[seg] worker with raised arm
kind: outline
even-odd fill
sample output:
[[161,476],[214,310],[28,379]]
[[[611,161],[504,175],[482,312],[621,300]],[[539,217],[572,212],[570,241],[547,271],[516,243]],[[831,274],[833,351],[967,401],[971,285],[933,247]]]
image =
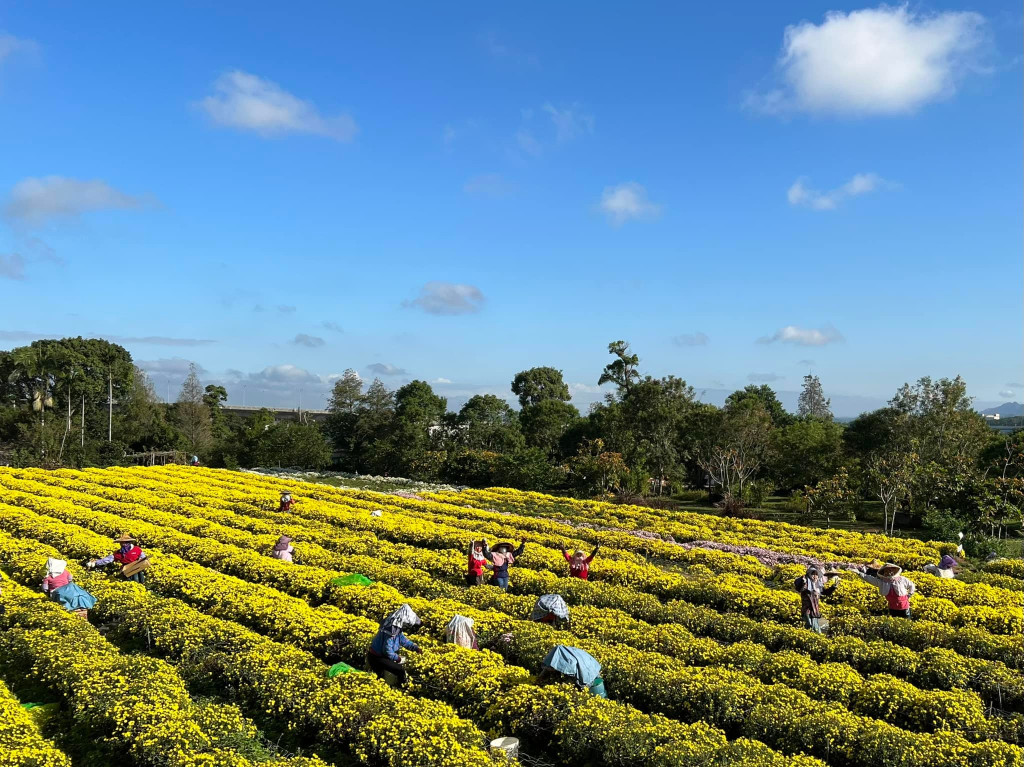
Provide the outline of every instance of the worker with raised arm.
[[902,569],[897,565],[890,563],[886,563],[878,570],[877,575],[857,572],[858,576],[863,580],[877,587],[881,595],[886,599],[889,615],[893,617],[912,618],[909,599],[916,591],[916,586],[911,580],[902,575]]
[[144,571],[148,566],[148,561],[145,554],[134,538],[126,532],[113,541],[119,545],[119,550],[102,558],[90,560],[86,566],[90,568],[102,568],[112,563],[120,564],[122,575],[127,579],[139,583],[145,583]]
[[597,544],[588,558],[582,550],[576,550],[571,556],[563,545],[561,549],[561,553],[568,564],[570,577],[574,577],[584,580],[588,580],[589,574],[589,566],[596,556],[600,548],[600,544]]

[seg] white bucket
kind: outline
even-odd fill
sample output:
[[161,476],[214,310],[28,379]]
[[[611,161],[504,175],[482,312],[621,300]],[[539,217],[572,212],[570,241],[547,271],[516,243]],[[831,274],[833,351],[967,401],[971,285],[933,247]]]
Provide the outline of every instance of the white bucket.
[[501,751],[507,759],[514,759],[518,756],[519,744],[519,739],[512,737],[501,737],[490,742],[490,749],[493,751]]

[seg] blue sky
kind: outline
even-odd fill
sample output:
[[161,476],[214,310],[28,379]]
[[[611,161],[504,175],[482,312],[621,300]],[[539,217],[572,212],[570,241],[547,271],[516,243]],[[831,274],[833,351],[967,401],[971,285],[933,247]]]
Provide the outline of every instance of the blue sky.
[[582,407],[593,398],[609,340],[629,339],[648,373],[679,375],[712,398],[753,381],[794,392],[810,368],[847,415],[886,399],[907,379],[962,374],[981,404],[1024,397],[1022,354],[1022,21],[1019,9],[997,2],[913,4],[723,3],[697,11],[676,3],[351,6],[320,3],[181,5],[0,3],[0,297],[0,346],[52,335],[99,335],[121,341],[151,373],[159,393],[176,392],[188,359],[251,404],[319,405],[332,377],[348,367],[396,386],[415,376],[457,401],[478,390],[505,394],[515,371],[544,363],[562,368]]

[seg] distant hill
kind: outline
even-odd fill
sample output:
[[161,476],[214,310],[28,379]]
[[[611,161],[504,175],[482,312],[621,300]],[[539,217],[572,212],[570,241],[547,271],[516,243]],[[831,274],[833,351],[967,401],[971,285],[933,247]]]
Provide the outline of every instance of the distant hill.
[[1017,416],[1024,416],[1024,404],[1013,402],[1007,402],[997,406],[984,409],[980,411],[983,415],[998,415],[1002,418]]

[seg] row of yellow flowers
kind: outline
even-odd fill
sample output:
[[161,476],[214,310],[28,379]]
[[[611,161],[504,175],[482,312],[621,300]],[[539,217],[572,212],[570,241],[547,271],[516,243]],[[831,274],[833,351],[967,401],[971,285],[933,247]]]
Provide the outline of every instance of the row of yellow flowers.
[[[567,698],[575,708],[553,711],[545,729],[555,739],[564,760],[571,763],[573,752],[603,753],[629,742],[638,748],[622,765],[680,767],[697,754],[716,764],[751,764],[760,767],[820,767],[820,762],[806,757],[785,758],[756,742],[742,740],[727,744],[722,732],[701,723],[686,725],[662,716],[643,714],[630,706],[524,684],[529,675],[488,652],[472,652],[427,641],[428,654],[411,659],[412,670],[434,691],[495,727],[507,727],[503,716],[495,717],[489,712],[495,699],[504,699],[506,692],[527,701],[529,707],[542,709]],[[207,611],[252,625],[271,635],[332,660],[360,657],[377,624],[364,618],[355,618],[329,606],[315,608],[272,589],[208,570],[170,555],[154,553],[147,586],[158,592],[175,594]],[[131,585],[117,585],[96,576],[88,582],[101,601],[99,616],[127,622],[127,628],[147,633],[161,650],[177,658],[187,653],[203,654],[203,640],[217,645],[210,657],[230,665],[250,646],[237,639],[245,633],[198,614],[174,600],[158,600]],[[24,533],[34,528],[37,535],[57,539],[63,550],[81,554],[103,546],[107,539],[82,529],[24,513]],[[38,561],[51,550],[0,534],[0,561],[10,561],[20,553],[25,561]],[[315,693],[317,687],[281,659],[290,653],[275,651],[269,672]],[[248,679],[254,668],[247,662],[239,671],[217,667],[232,683],[251,694],[265,679]],[[584,724],[605,717],[616,726],[594,730]],[[287,708],[272,708],[267,713],[289,716],[294,723],[295,712]],[[442,761],[453,756],[439,747],[438,763],[464,763]],[[425,763],[404,752],[405,764]],[[306,702],[312,707],[321,702],[314,693]],[[643,745],[658,740],[657,754]],[[421,720],[413,719],[408,727],[419,728]]]
[[[8,673],[24,672],[62,697],[79,735],[97,740],[108,739],[117,744],[116,751],[128,754],[137,764],[159,764],[171,767],[249,767],[250,761],[234,752],[232,745],[240,737],[251,737],[256,729],[232,706],[199,706],[192,701],[184,684],[172,667],[155,658],[122,655],[87,623],[36,593],[15,584],[4,594],[6,610],[0,621],[0,656]],[[280,767],[325,767],[323,762],[315,758],[279,759]],[[24,560],[4,563],[17,573],[28,564]],[[37,576],[39,557],[34,557]],[[43,549],[49,557],[56,551]]]
[[0,767],[71,767],[70,759],[49,740],[42,735],[36,721],[4,683],[0,680]]
[[[654,690],[673,690],[674,694],[662,692],[660,704],[678,715],[719,717],[721,726],[734,726],[744,718],[734,711],[726,715],[719,700],[712,705],[707,700],[708,690],[714,690],[716,695],[735,695],[742,689],[749,698],[752,690],[764,690],[756,700],[746,705],[764,705],[778,695],[777,686],[761,686],[743,674],[721,670],[696,670],[680,665],[657,663],[657,657],[631,649],[584,642],[583,644],[605,662],[614,673],[608,677],[625,692],[629,690],[641,700],[649,700]],[[933,694],[922,700],[919,691],[913,696],[895,680],[880,678],[862,686],[864,697],[879,696],[886,697],[886,690],[907,703],[904,707],[894,709],[894,717],[928,728],[956,726],[981,730],[988,734],[995,734],[986,728],[977,700],[951,693],[944,695]],[[539,628],[526,623],[516,629],[517,635],[531,638],[533,661],[538,661],[550,644],[550,638],[538,633]],[[226,546],[218,547],[207,540],[205,547],[222,567],[236,567],[235,557]],[[793,691],[789,691],[798,697],[775,703],[780,710],[809,705],[809,699]],[[822,691],[837,683],[832,669],[824,669],[815,682]],[[188,538],[171,532],[161,534],[151,529],[147,535],[157,537],[162,546],[174,539]],[[436,602],[412,600],[415,609],[427,615]],[[858,716],[859,732],[871,721]],[[403,598],[399,594],[389,600],[388,607],[396,605]],[[702,685],[703,695],[694,696],[696,685]],[[483,614],[477,616],[485,626],[489,615]],[[197,553],[198,542],[192,542],[192,554]],[[698,701],[699,710],[692,710],[693,701]],[[885,728],[880,722],[874,722],[873,728]],[[111,524],[115,530],[118,523],[116,518]],[[315,568],[291,568],[310,571]],[[457,604],[448,607],[460,610]],[[370,614],[381,614],[371,609]],[[333,574],[327,571],[325,578]]]
[[[614,543],[624,543],[639,549],[646,545],[645,539],[623,534],[596,533],[591,540],[574,538],[583,531],[559,523],[490,513],[489,520],[472,519],[459,524],[451,517],[426,511],[422,502],[377,494],[369,498],[346,496],[330,486],[325,494],[317,484],[302,486],[315,496],[334,493],[342,510],[381,508],[392,513],[411,514],[434,523],[434,540],[441,539],[449,545],[461,543],[467,533],[501,538],[529,536],[530,540],[552,549],[564,544],[581,548],[600,542],[606,544],[602,564],[596,578],[633,586],[668,598],[680,596],[672,590],[677,588],[680,580],[617,549]],[[912,571],[907,574],[914,578],[922,595],[943,598],[958,606],[972,605],[998,608],[1002,615],[972,614],[965,619],[967,624],[991,622],[998,633],[1020,633],[1011,630],[1021,622],[1014,618],[1024,604],[1023,594],[983,584],[973,584],[943,579],[921,572]],[[678,555],[675,560],[685,564],[702,564],[717,572],[728,572],[766,578],[774,571],[750,557],[742,557],[731,553],[699,549],[689,550],[671,547]],[[238,476],[209,470],[205,483],[239,489],[240,501],[250,500],[241,490],[262,487],[278,493],[283,486],[280,481],[259,479],[246,485],[230,481]],[[864,601],[873,596],[872,607],[880,609],[885,605],[875,590],[865,584],[859,584]],[[564,563],[553,549],[541,565],[546,569],[564,569]],[[126,483],[145,484],[136,470],[124,474]],[[360,517],[359,521],[372,526],[387,525],[385,521]],[[185,477],[171,469],[165,471],[176,478],[194,480],[195,476]],[[301,513],[305,516],[310,513],[304,506]],[[608,546],[611,535],[617,539]],[[422,545],[424,541],[411,540]]]
[[[218,618],[206,616],[175,600],[158,599],[140,587],[99,576],[80,576],[80,580],[99,600],[94,612],[99,620],[116,620],[119,635],[146,636],[159,652],[172,659],[203,658],[202,673],[213,673],[228,689],[234,688],[252,710],[281,718],[292,729],[307,739],[334,745],[347,745],[361,762],[390,765],[446,765],[458,763],[489,764],[482,732],[442,703],[412,699],[370,675],[327,678],[327,666],[305,651],[276,642]],[[0,534],[0,561],[27,580],[46,556],[57,556],[57,551],[49,546]],[[52,537],[61,543],[59,551],[68,556],[96,553],[108,545],[106,538],[72,526],[35,519],[39,538]],[[130,661],[144,666],[162,662],[134,655]],[[143,689],[152,683],[141,677],[137,685]],[[365,631],[376,627],[364,621],[360,627]],[[182,708],[186,703],[174,703],[173,708]]]
[[[866,647],[858,640],[827,642],[801,629],[789,629],[794,645],[802,641],[814,642],[826,652],[823,659],[852,660],[870,671],[893,671],[902,675],[919,676],[926,684],[943,687],[963,685],[967,681],[993,698],[1000,694],[1009,706],[1020,700],[1022,684],[1020,677],[1000,665],[969,662],[947,651],[933,650],[923,657],[880,642]],[[356,542],[357,550],[367,548],[375,553],[375,557],[333,555],[308,542],[300,547],[300,555],[312,563],[347,570],[358,569],[401,588],[408,593],[424,596],[448,595],[471,602],[480,597],[438,582],[413,568],[383,565],[378,559],[390,545],[382,542],[372,543],[361,537]],[[640,648],[679,654],[689,662],[703,665],[733,663],[718,643],[696,640],[680,626],[664,624],[654,629],[619,614],[613,620],[620,629],[624,623],[631,623],[634,629],[627,633],[629,640],[623,640],[614,631],[608,634]],[[142,507],[128,508],[122,505],[122,510],[135,518],[148,518],[185,530],[243,546],[257,545],[268,549],[274,538],[269,529],[265,530],[266,537],[259,540],[211,525],[208,521],[176,517],[153,518],[154,513]],[[393,555],[398,562],[419,556],[421,566],[429,566],[430,555],[415,548]],[[589,587],[579,581],[562,579],[558,584],[544,583],[538,593],[544,593],[554,587],[563,590]],[[508,612],[525,616],[533,599],[519,597],[519,605],[504,605]],[[757,664],[748,669],[765,682],[773,679],[771,665]],[[230,523],[259,527],[261,523],[224,512]],[[595,619],[577,623],[582,631],[604,622]],[[735,620],[712,614],[725,627],[735,628]],[[310,531],[300,528],[289,532],[306,537]],[[755,630],[764,633],[770,628],[763,624],[754,624]],[[848,668],[848,678],[856,680],[860,676]],[[659,604],[653,599],[652,612],[658,612]],[[461,556],[452,564],[457,570],[461,565]],[[593,610],[606,619],[608,611]],[[484,590],[481,595],[494,594],[493,590]],[[338,534],[337,540],[344,540],[346,536]],[[306,587],[304,595],[314,594]],[[703,615],[690,616],[702,620]]]
[[[915,598],[914,607],[920,617],[959,626],[976,626],[998,633],[1019,633],[1024,623],[1021,607],[1022,594],[981,584],[967,584],[946,580],[922,573],[910,573],[919,584],[921,595]],[[391,514],[386,518],[374,518],[334,504],[323,504],[326,508],[307,502],[300,513],[303,519],[315,518],[346,527],[366,529],[390,538],[429,547],[463,545],[466,533],[436,520],[430,525],[408,525],[404,516]],[[681,598],[691,601],[708,598],[706,590],[686,579],[634,561],[614,559],[614,550],[603,557],[596,579],[628,586],[666,598]],[[794,617],[800,601],[795,593],[760,589],[765,604],[755,600],[745,608],[755,617]],[[844,583],[841,593],[845,607],[864,613],[884,613],[884,601],[873,587],[851,578]],[[252,493],[234,496],[234,500],[211,496],[209,487],[188,489],[204,508],[215,506],[252,513],[262,511],[271,502],[266,498],[253,498]],[[521,563],[539,570],[564,571],[564,563],[556,550],[531,547],[530,554]],[[507,537],[522,536],[522,531],[507,528],[499,529],[473,531]],[[723,571],[728,560],[743,561],[737,556],[718,552],[703,552],[715,555],[721,566],[716,570]],[[726,602],[718,606],[722,609],[738,609],[730,594],[718,594]],[[803,571],[797,565],[777,571],[790,579]],[[270,518],[289,522],[295,519],[293,515],[275,515]],[[767,577],[773,571],[758,564],[760,577]],[[747,580],[754,590],[751,594],[757,594],[757,584]],[[560,545],[543,539],[540,544]],[[935,595],[934,601],[922,597],[930,594]],[[203,485],[219,484],[216,479]],[[751,598],[747,593],[743,605]],[[838,615],[848,614],[844,608]]]

